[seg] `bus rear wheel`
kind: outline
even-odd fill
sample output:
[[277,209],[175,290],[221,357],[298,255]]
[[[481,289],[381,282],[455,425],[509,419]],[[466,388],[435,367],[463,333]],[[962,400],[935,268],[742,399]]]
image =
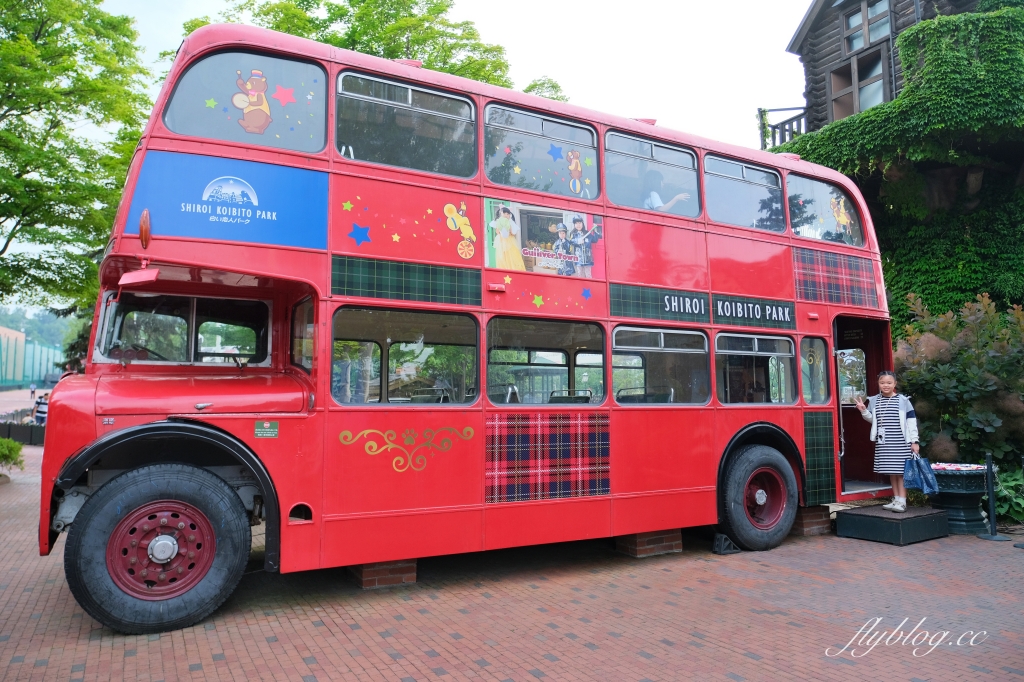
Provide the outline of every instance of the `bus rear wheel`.
[[64,558],[65,571],[70,590],[83,609],[98,622],[124,634],[144,634],[162,632],[192,625],[209,615],[227,599],[237,586],[248,560],[251,538],[247,514],[238,495],[223,480],[206,470],[181,464],[157,464],[129,471],[108,482],[86,501],[68,532]]
[[754,445],[745,448],[737,454],[729,464],[724,483],[721,519],[723,531],[741,548],[748,551],[772,549],[780,544],[789,533],[795,519],[798,504],[796,479],[790,464],[780,452],[768,446]]

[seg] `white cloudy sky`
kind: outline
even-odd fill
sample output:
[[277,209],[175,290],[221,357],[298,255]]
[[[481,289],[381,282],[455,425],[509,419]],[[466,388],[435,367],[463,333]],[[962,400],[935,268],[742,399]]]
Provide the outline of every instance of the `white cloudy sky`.
[[[574,104],[629,117],[658,119],[658,125],[750,147],[758,146],[756,108],[803,106],[803,71],[797,57],[784,50],[812,0],[735,0],[726,4],[707,0],[599,0],[588,2],[557,0],[518,0],[508,3],[491,0],[456,0],[452,18],[475,21],[485,41],[505,46],[518,89],[537,76],[548,75],[559,82]],[[181,23],[192,17],[217,14],[225,6],[220,0],[178,0],[169,3],[134,0],[105,0],[106,10],[135,17],[148,62],[162,50],[175,49],[181,41]]]

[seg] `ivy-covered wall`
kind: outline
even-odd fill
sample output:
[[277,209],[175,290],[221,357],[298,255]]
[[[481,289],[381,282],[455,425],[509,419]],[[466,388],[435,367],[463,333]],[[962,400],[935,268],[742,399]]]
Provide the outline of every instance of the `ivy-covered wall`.
[[880,243],[895,331],[911,320],[904,302],[907,293],[917,293],[931,310],[954,310],[984,291],[1001,307],[1024,302],[1024,13],[1024,0],[981,0],[975,13],[943,16],[917,24],[900,35],[896,46],[905,69],[905,86],[896,99],[807,134],[773,151],[797,153],[807,160],[828,166],[854,177],[868,201]]

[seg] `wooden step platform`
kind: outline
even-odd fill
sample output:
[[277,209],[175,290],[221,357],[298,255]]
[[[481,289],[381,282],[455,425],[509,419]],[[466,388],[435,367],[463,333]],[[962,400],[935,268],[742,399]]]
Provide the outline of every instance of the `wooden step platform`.
[[882,542],[899,546],[949,536],[949,525],[946,511],[925,507],[908,507],[905,513],[897,513],[883,509],[881,505],[845,509],[836,513],[836,531],[838,536]]

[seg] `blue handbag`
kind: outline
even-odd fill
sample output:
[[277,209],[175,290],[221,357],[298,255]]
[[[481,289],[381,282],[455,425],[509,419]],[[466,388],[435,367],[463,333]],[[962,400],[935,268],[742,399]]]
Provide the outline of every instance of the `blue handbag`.
[[928,459],[915,454],[914,458],[910,459],[905,462],[904,473],[904,484],[906,488],[920,490],[926,495],[933,495],[938,493],[938,484]]

